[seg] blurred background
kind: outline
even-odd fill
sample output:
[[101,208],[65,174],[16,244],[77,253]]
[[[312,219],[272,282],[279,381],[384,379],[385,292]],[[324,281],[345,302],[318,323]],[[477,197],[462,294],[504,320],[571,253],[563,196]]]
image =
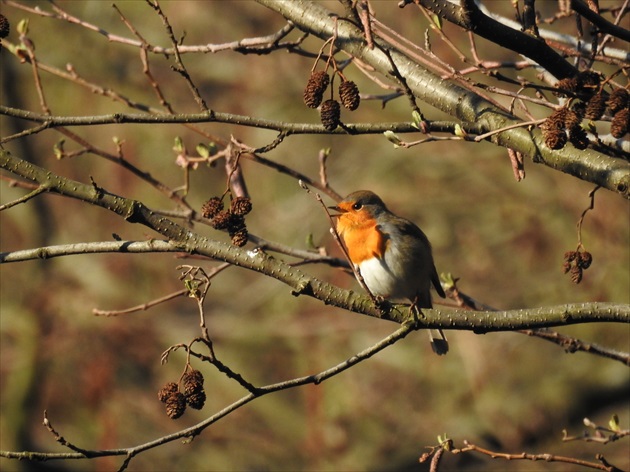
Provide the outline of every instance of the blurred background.
[[[188,445],[178,440],[135,457],[128,470],[429,470],[417,460],[442,435],[504,452],[550,453],[593,461],[598,452],[620,468],[630,468],[628,439],[609,444],[562,441],[562,430],[581,435],[584,417],[604,426],[615,413],[625,429],[630,422],[628,366],[584,353],[567,354],[558,346],[516,333],[448,332],[452,351],[445,357],[434,356],[422,331],[318,386],[307,386],[263,397],[214,424]],[[168,419],[156,393],[164,383],[178,380],[186,361],[180,350],[161,366],[160,354],[171,345],[189,342],[200,333],[196,302],[182,297],[149,310],[116,317],[94,317],[92,309],[118,310],[145,303],[183,288],[176,266],[189,262],[211,270],[219,262],[182,260],[171,254],[103,254],[0,265],[0,450],[66,451],[42,425],[44,409],[56,430],[75,445],[92,450],[138,445],[195,424],[247,394],[237,383],[195,359],[191,363],[205,374],[208,399],[202,412],[189,410],[178,420]],[[393,211],[418,223],[432,240],[437,269],[459,278],[459,289],[500,310],[596,301],[630,303],[630,205],[616,194],[600,189],[582,227],[582,241],[594,260],[578,286],[562,273],[563,254],[577,246],[576,224],[594,186],[527,160],[525,181],[515,182],[506,150],[487,143],[438,142],[397,150],[382,135],[348,136],[291,136],[264,157],[318,179],[318,151],[331,148],[327,166],[330,185],[341,194],[368,188],[379,194]],[[252,383],[260,386],[319,372],[374,344],[398,328],[395,324],[331,308],[306,297],[291,297],[288,286],[233,266],[214,278],[206,301],[207,321],[217,357]],[[317,112],[303,106],[302,93],[314,60],[282,51],[261,55],[228,52],[183,55],[183,61],[209,107],[218,111],[289,122],[319,123]],[[138,48],[106,40],[105,36],[77,25],[35,15],[3,2],[2,12],[12,24],[9,42],[18,43],[17,23],[26,18],[38,62],[65,72],[71,67],[81,78],[151,107],[161,107],[143,71]],[[54,195],[45,195],[0,213],[2,252],[48,245],[112,240],[112,232],[127,240],[145,240],[157,235],[99,208]],[[245,159],[242,168],[255,208],[246,221],[253,235],[306,250],[312,241],[338,256],[322,207],[290,177]],[[185,35],[184,44],[219,44],[273,33],[286,24],[282,17],[251,1],[161,1],[177,37]],[[7,143],[6,150],[60,174],[87,183],[91,175],[102,188],[161,210],[174,210],[174,203],[118,165],[91,154],[57,160],[52,148],[64,138],[67,153],[81,148],[53,129]],[[183,170],[175,164],[174,139],[179,136],[190,151],[208,139],[181,125],[109,125],[70,128],[93,146],[116,154],[115,138],[121,141],[125,159],[174,189],[184,183]],[[53,115],[97,115],[135,110],[42,69],[40,82]],[[0,55],[3,105],[42,112],[31,67],[3,49]],[[65,11],[114,35],[135,39],[109,2],[55,2]],[[170,69],[172,60],[150,54],[151,71],[176,112],[199,112],[183,78]],[[503,462],[469,454],[445,455],[441,470],[567,470],[566,465],[525,461]],[[414,9],[399,10],[395,2],[373,2],[378,19],[422,45],[427,21]],[[160,19],[143,1],[118,3],[127,20],[153,45],[171,46]],[[364,100],[357,111],[342,113],[343,122],[409,121],[411,114],[405,97],[387,103]],[[627,325],[593,324],[560,329],[562,333],[624,351],[630,350],[630,333]],[[225,190],[226,178],[222,162],[213,167],[203,165],[191,174],[189,201],[194,208]],[[102,460],[29,463],[0,459],[1,470],[116,470],[120,458]],[[212,123],[198,127],[220,140],[234,137],[252,147],[267,145],[277,133],[258,129]],[[330,266],[308,265],[301,269],[338,286],[359,289],[352,277]],[[351,65],[343,73],[366,94],[387,93]],[[486,59],[511,60],[511,52],[481,41],[478,51]],[[30,123],[0,117],[3,137],[34,126]],[[27,193],[4,179],[0,185],[3,204]],[[432,36],[433,52],[458,67],[455,54]],[[446,24],[445,33],[467,52],[467,35]],[[196,224],[199,233],[228,242],[227,235]],[[437,110],[420,105],[428,120],[449,119]],[[494,10],[511,17],[510,2],[491,2]],[[573,34],[573,21],[554,23],[555,30]],[[538,1],[543,16],[552,14],[557,3]],[[309,37],[302,47],[316,53],[322,42]],[[51,11],[51,3],[33,1],[24,5]],[[339,12],[337,2],[318,2]],[[409,141],[422,138],[420,134],[401,137]],[[533,79],[535,71],[518,72]]]

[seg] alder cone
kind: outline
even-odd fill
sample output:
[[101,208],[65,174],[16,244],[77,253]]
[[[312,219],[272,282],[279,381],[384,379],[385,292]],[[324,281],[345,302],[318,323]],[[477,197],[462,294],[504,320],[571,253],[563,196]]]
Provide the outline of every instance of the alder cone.
[[186,407],[186,398],[181,392],[177,392],[168,397],[166,401],[166,412],[168,416],[172,419],[176,419],[180,417],[184,414]]
[[241,229],[232,235],[232,240],[231,238],[232,245],[236,246],[237,247],[243,247],[248,241],[248,233],[247,229]]
[[586,131],[578,125],[570,129],[569,134],[569,139],[575,148],[582,150],[586,149],[590,143]]
[[616,113],[613,118],[610,129],[613,137],[617,139],[621,138],[628,132],[630,124],[630,108],[624,108]]
[[573,266],[570,271],[570,277],[573,283],[578,284],[580,283],[582,279],[583,273],[582,269],[578,266]]
[[186,400],[188,404],[191,408],[199,410],[203,408],[206,400],[206,394],[204,390],[202,390],[192,393],[186,396]]
[[304,103],[310,108],[316,108],[322,103],[323,95],[330,82],[330,79],[327,73],[323,71],[319,71],[311,74],[304,91],[303,95]]
[[184,388],[184,394],[187,396],[198,391],[203,390],[203,386],[204,380],[203,376],[201,372],[197,370],[193,370],[188,372],[183,376],[182,380]]
[[320,119],[325,128],[329,131],[332,131],[337,128],[340,123],[340,105],[338,101],[331,99],[324,101],[321,107],[320,114]]
[[359,106],[360,100],[359,90],[356,84],[352,81],[343,81],[339,87],[339,95],[342,105],[346,108],[352,111],[356,110]]
[[613,115],[620,110],[627,107],[630,103],[630,99],[628,91],[620,88],[613,91],[610,96],[607,103],[608,107]]
[[580,89],[593,89],[599,85],[601,81],[601,76],[596,72],[586,70],[588,71],[583,71],[579,73],[576,77],[579,90]]
[[0,38],[4,38],[8,36],[10,31],[10,24],[8,20],[4,15],[0,14]]
[[561,149],[565,146],[568,139],[565,131],[566,129],[566,120],[568,112],[567,108],[560,108],[552,113],[543,123],[540,128],[541,128],[546,145],[551,149],[556,150]]
[[581,120],[580,114],[576,110],[572,109],[568,109],[565,114],[564,123],[566,128],[569,129],[580,126]]
[[211,221],[211,225],[214,229],[219,230],[223,230],[228,228],[230,224],[231,213],[227,211],[221,211],[215,215]]
[[585,118],[592,120],[599,120],[602,116],[605,110],[606,104],[606,99],[602,93],[599,93],[592,96],[589,100],[586,107],[585,114]]
[[207,201],[203,204],[201,209],[201,213],[204,218],[210,219],[214,218],[217,214],[223,210],[224,206],[223,201],[218,197],[213,197]]
[[251,212],[252,206],[251,199],[247,197],[238,197],[231,201],[231,211],[233,214],[243,216]]
[[558,150],[563,148],[566,144],[568,139],[565,130],[550,130],[543,132],[545,143],[550,149],[554,150]]
[[172,395],[177,392],[178,392],[178,386],[175,382],[170,382],[166,384],[159,390],[158,394],[158,398],[161,402],[166,403],[167,399]]
[[592,256],[590,252],[586,251],[579,253],[578,264],[582,269],[588,269],[590,266],[592,262]]
[[[555,88],[560,89],[563,91],[574,92],[578,89],[578,80],[574,77],[572,78],[567,78],[559,80],[555,85]],[[564,95],[564,92],[557,92],[556,95]]]

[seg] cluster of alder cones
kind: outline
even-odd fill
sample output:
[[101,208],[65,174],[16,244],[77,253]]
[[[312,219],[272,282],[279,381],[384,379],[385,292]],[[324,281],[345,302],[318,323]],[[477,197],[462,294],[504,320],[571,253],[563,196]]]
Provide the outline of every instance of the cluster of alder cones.
[[352,81],[347,80],[341,75],[341,82],[338,89],[339,101],[333,98],[331,93],[331,98],[323,101],[324,94],[328,87],[331,81],[330,77],[326,71],[312,72],[308,81],[303,94],[304,102],[308,108],[314,108],[320,107],[320,120],[324,127],[329,131],[333,131],[340,125],[341,105],[349,110],[354,111],[359,107],[360,101],[359,91],[357,85]]
[[604,92],[601,75],[591,71],[583,71],[574,77],[560,80],[556,85],[559,90],[558,95],[572,97],[565,106],[554,111],[541,126],[545,142],[548,147],[555,150],[563,148],[569,141],[578,149],[586,149],[590,143],[585,130],[581,125],[583,118],[594,121],[601,119],[607,108],[613,117],[610,129],[611,135],[617,139],[622,138],[629,131],[630,123],[630,95],[626,89],[618,88],[608,94]]
[[569,272],[572,282],[578,284],[582,281],[583,271],[589,268],[592,262],[592,256],[590,252],[581,250],[576,251],[567,251],[564,256],[564,260],[563,269],[565,274]]
[[204,218],[210,219],[213,228],[219,230],[226,230],[230,236],[232,244],[238,247],[244,246],[248,240],[248,233],[245,221],[245,217],[252,209],[252,204],[250,198],[246,197],[237,197],[231,200],[230,209],[224,210],[223,197],[216,197],[211,198],[202,205],[201,214]]
[[8,36],[10,31],[10,24],[8,20],[4,15],[0,14],[0,38],[4,38]]
[[168,382],[158,391],[158,398],[161,402],[166,404],[166,414],[172,419],[177,419],[183,415],[187,406],[199,410],[204,406],[206,399],[206,394],[203,386],[204,380],[203,376],[199,370],[192,370],[183,375],[181,380],[183,387],[183,392],[179,390],[179,385],[174,382]]

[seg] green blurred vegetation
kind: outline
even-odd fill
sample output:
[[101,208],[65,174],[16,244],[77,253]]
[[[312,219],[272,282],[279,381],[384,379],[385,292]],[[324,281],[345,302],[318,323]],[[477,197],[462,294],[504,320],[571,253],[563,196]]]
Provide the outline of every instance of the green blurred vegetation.
[[[463,439],[505,452],[552,453],[592,460],[599,451],[616,466],[630,468],[628,440],[606,445],[561,441],[563,429],[579,435],[584,416],[604,426],[615,412],[624,428],[630,424],[628,368],[622,364],[581,353],[569,354],[544,341],[513,333],[477,334],[450,331],[452,353],[441,359],[431,353],[423,333],[415,333],[377,356],[318,386],[308,386],[263,397],[217,423],[187,445],[177,442],[140,454],[128,470],[429,470],[416,459],[445,432],[461,447]],[[206,376],[207,404],[201,412],[188,411],[180,420],[169,420],[155,394],[165,382],[178,380],[186,359],[182,351],[171,355],[169,364],[160,366],[160,355],[169,345],[188,342],[199,333],[196,303],[183,297],[144,312],[110,318],[92,316],[92,308],[119,309],[141,304],[182,288],[175,266],[191,262],[163,254],[141,255],[107,254],[0,265],[0,450],[65,451],[41,425],[44,409],[55,428],[68,440],[86,449],[128,447],[177,431],[218,411],[246,393],[236,383],[193,359]],[[577,245],[576,225],[593,185],[526,161],[526,180],[515,183],[505,148],[449,141],[396,150],[382,135],[366,136],[293,136],[265,156],[317,179],[319,149],[331,147],[327,171],[332,187],[342,194],[365,187],[379,193],[394,211],[419,223],[432,241],[438,270],[458,276],[461,290],[496,308],[532,307],[584,301],[630,302],[630,209],[626,200],[600,189],[582,227],[582,241],[595,260],[579,286],[562,273],[563,254]],[[397,326],[328,307],[307,298],[294,298],[281,283],[232,267],[213,280],[206,304],[208,324],[218,358],[258,386],[322,371],[392,333]],[[318,122],[317,113],[302,106],[302,94],[313,60],[283,52],[259,56],[226,52],[182,56],[208,105],[214,110],[285,121]],[[147,105],[160,106],[143,72],[138,50],[75,25],[31,15],[4,4],[1,10],[13,26],[26,17],[38,60],[64,70],[70,63],[81,77]],[[1,251],[74,242],[112,240],[112,232],[132,241],[156,236],[103,210],[53,195],[45,195],[1,213]],[[321,206],[289,177],[245,160],[242,167],[255,207],[247,222],[252,234],[304,249],[310,237],[337,255]],[[221,43],[272,33],[284,25],[283,19],[250,1],[160,2],[177,35],[185,35],[185,44]],[[114,154],[114,138],[122,139],[125,158],[173,188],[183,184],[183,172],[175,165],[174,138],[179,135],[190,150],[207,139],[180,125],[110,125],[71,129],[87,141]],[[67,177],[89,183],[90,176],[108,191],[141,200],[152,208],[172,209],[172,202],[118,166],[90,154],[56,161],[52,146],[64,137],[52,129],[8,143],[7,149]],[[41,72],[47,103],[55,115],[94,115],[132,110],[75,84]],[[2,50],[2,104],[41,112],[31,67]],[[187,86],[163,56],[149,56],[153,75],[177,112],[198,112]],[[71,13],[114,34],[132,37],[109,2],[57,2]],[[144,2],[119,2],[118,7],[149,43],[170,46],[160,20]],[[567,470],[563,465],[523,461],[503,462],[446,455],[442,470]],[[628,326],[592,324],[563,329],[562,333],[622,350],[630,350]],[[195,207],[225,189],[226,175],[220,162],[216,167],[202,166],[192,174],[189,201]],[[427,22],[390,2],[374,2],[378,17],[415,41],[422,41]],[[349,122],[410,120],[410,111],[405,98],[382,105],[365,100],[358,111],[342,115]],[[120,458],[39,464],[0,460],[2,470],[31,470],[36,466],[85,471],[117,469]],[[276,133],[231,125],[210,124],[199,127],[219,139],[234,137],[256,148],[271,142]],[[306,266],[303,270],[344,287],[356,287],[353,278],[326,266]],[[351,65],[345,72],[366,94],[383,92]],[[3,137],[33,125],[1,117]],[[3,204],[26,193],[3,181],[0,187]],[[489,44],[479,51],[487,58],[506,59],[507,52]],[[453,53],[434,37],[434,52],[452,61]],[[206,227],[195,227],[201,233],[227,241],[227,236]],[[303,46],[317,52],[320,42],[309,38]],[[443,118],[438,112],[422,109],[429,119]],[[46,2],[27,2],[30,7],[51,8]],[[79,149],[66,138],[66,151]],[[14,27],[8,40],[18,41]],[[207,269],[218,263],[200,262]]]

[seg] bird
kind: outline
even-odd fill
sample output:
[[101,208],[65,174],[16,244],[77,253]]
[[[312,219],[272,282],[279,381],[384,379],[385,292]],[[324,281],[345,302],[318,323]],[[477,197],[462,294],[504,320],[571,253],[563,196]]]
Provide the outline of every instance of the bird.
[[[350,260],[360,274],[366,286],[374,296],[389,300],[406,299],[411,301],[415,317],[421,308],[432,308],[430,289],[432,284],[440,297],[446,298],[433,259],[431,245],[425,233],[414,223],[391,212],[380,197],[373,192],[365,190],[359,190],[351,193],[336,205],[328,207],[336,212],[336,230],[343,242]],[[442,330],[436,330],[437,337],[430,332],[432,350],[439,355],[447,354],[449,348],[447,340]]]

